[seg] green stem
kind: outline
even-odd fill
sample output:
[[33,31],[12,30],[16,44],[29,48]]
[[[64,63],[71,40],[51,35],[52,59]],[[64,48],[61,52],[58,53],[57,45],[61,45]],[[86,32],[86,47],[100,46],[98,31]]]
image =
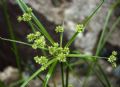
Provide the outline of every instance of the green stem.
[[24,82],[24,79],[21,79],[13,83],[11,83],[9,87],[16,87],[20,84]]
[[83,22],[83,24],[87,26],[87,24],[88,24],[90,20],[100,8],[103,4],[104,2],[104,0],[100,0],[101,2],[96,8],[91,15],[86,18]]
[[[63,63],[61,61],[60,65],[61,69],[61,77],[62,83],[62,87],[64,87],[64,72]],[[63,32],[61,32],[60,35],[60,47],[62,47],[63,37]]]
[[[69,70],[70,72],[69,67],[67,67],[66,70],[66,86],[64,87],[68,87],[69,81]],[[69,65],[70,60],[68,59],[67,63],[68,62]]]
[[98,43],[97,50],[95,55],[99,55],[100,52],[102,48],[101,49],[101,45],[104,39],[105,33],[107,29],[107,25],[109,21],[111,15],[113,11],[118,4],[119,2],[120,4],[120,1],[119,0],[111,6],[109,10],[106,18],[105,23],[103,27],[103,29],[100,39]]
[[111,9],[108,13],[108,15],[107,15],[105,23],[103,29],[102,34],[99,41],[97,48],[96,54],[94,55],[99,55],[101,49],[101,45],[103,40],[106,29],[106,27],[108,23],[110,16],[112,12]]
[[[34,73],[32,73],[34,74],[30,76],[21,86],[21,87],[25,87],[29,82],[30,81],[36,77],[36,76],[42,72],[42,69],[41,68],[39,69]],[[47,66],[51,65],[52,63],[58,61],[55,59],[53,59],[49,61],[46,65]]]
[[66,56],[68,57],[72,57],[76,58],[74,57],[78,58],[76,57],[81,58],[89,58],[87,57],[95,58],[106,59],[106,57],[102,57],[89,55],[83,54],[70,54]]
[[[34,71],[30,65],[27,65],[27,68],[31,71],[32,71],[33,74],[34,72]],[[38,77],[40,81],[44,82],[44,81],[41,76],[36,76]]]
[[[98,10],[102,5],[104,2],[104,0],[101,0],[101,2],[93,12],[93,13],[84,20],[82,24],[85,26],[87,26],[87,25],[92,17],[93,17]],[[76,37],[76,36],[80,33],[76,32],[69,41],[66,45],[66,47],[70,46],[75,39]]]
[[30,46],[32,45],[24,42],[13,40],[0,37],[1,41],[2,40],[8,41],[21,44],[29,46]]
[[102,44],[101,48],[103,48],[103,47],[110,36],[115,29],[115,28],[118,24],[120,22],[120,18],[119,16],[112,26],[110,31],[105,38]]
[[[118,4],[118,2],[120,2],[119,0],[117,0],[117,3],[113,4],[108,12],[108,14],[107,14],[106,21],[105,21],[104,27],[103,27],[103,31],[99,41],[100,40],[97,47],[97,51],[96,51],[96,54],[95,54],[96,56],[99,55],[100,52],[101,51],[101,45],[103,40],[103,41],[104,35],[106,31],[106,28],[108,23],[108,20],[109,20],[110,16],[112,13],[114,9],[113,8],[115,8],[116,7],[116,4]],[[99,64],[97,64],[97,61],[96,62],[90,65],[91,67],[89,68],[89,71],[88,74],[84,82],[84,84],[86,84],[88,78],[91,75],[92,72],[92,69],[93,67],[96,66],[96,63],[100,70],[102,75],[104,74],[105,75],[105,79],[106,79],[107,85],[108,87],[111,87],[111,86],[105,74],[104,73],[103,71]],[[84,85],[83,87],[85,87]],[[99,65],[99,66],[98,65]]]
[[48,82],[50,78],[53,74],[53,72],[57,63],[57,61],[55,61],[49,69],[48,73],[47,74],[44,82],[43,87],[47,87],[48,83]]
[[62,87],[64,87],[64,72],[63,63],[59,64],[61,65],[61,73],[62,83]]
[[61,32],[60,35],[60,47],[62,47],[63,37],[63,32]]
[[106,82],[107,86],[105,87],[111,87],[110,81],[109,80],[107,76],[104,72],[100,65],[98,63],[97,66],[99,68],[99,72],[101,72],[100,76],[101,75],[103,75],[104,78]]
[[103,86],[104,87],[106,87],[106,85],[103,79],[100,74],[97,74],[100,72],[96,71],[95,72],[95,76],[96,74],[97,78]]
[[[15,39],[15,35],[14,34],[12,25],[9,17],[8,11],[7,7],[8,9],[7,5],[7,1],[6,0],[2,0],[2,5],[5,17],[8,28],[10,34],[10,38],[13,39]],[[20,73],[21,75],[21,68],[20,63],[20,59],[17,46],[15,45],[17,44],[12,42],[12,45],[14,50],[13,50],[15,54],[16,58],[17,67],[18,67]]]
[[76,37],[79,33],[77,31],[68,42],[65,47],[69,47],[75,39]]
[[[98,44],[96,54],[94,55],[99,55],[100,52],[102,48],[103,44],[102,43],[104,42],[104,38],[107,27],[107,25],[109,21],[111,15],[113,11],[118,4],[119,2],[120,4],[120,1],[118,0],[116,0],[118,1],[111,6],[109,11],[108,12],[105,22],[103,29],[102,34],[100,38],[100,40]],[[111,85],[108,78],[105,74],[100,65],[98,63],[97,66],[98,67],[106,82],[108,87],[111,87]],[[97,61],[96,60],[96,62],[97,62]]]
[[[13,40],[0,37],[1,41],[2,40],[8,41],[21,44],[29,46],[33,47],[32,46],[32,44],[30,44],[20,41]],[[40,48],[40,49],[48,51],[48,49],[46,48]]]

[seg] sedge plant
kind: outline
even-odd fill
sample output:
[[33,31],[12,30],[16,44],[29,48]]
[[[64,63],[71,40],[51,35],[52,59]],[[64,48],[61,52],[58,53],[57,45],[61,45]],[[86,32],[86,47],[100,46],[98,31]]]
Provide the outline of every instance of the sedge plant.
[[[26,87],[29,82],[39,75],[40,75],[40,73],[46,70],[47,70],[47,74],[43,80],[42,78],[43,85],[42,83],[42,87],[49,87],[48,83],[51,77],[55,72],[54,72],[57,65],[58,64],[62,65],[61,66],[61,77],[62,87],[72,87],[71,83],[70,85],[69,82],[69,71],[73,69],[72,68],[69,62],[71,59],[72,58],[77,58],[81,59],[92,60],[93,63],[92,64],[90,68],[90,71],[93,67],[93,65],[97,64],[98,68],[98,70],[101,70],[101,73],[104,74],[103,70],[97,62],[97,60],[103,58],[107,58],[105,57],[99,57],[99,52],[101,49],[98,43],[98,50],[96,51],[96,55],[94,56],[78,53],[74,53],[70,48],[71,45],[76,38],[78,34],[82,33],[87,25],[91,19],[99,9],[102,5],[104,2],[104,0],[101,0],[100,4],[97,6],[90,16],[87,17],[82,23],[76,24],[75,31],[75,33],[67,43],[64,47],[63,44],[63,39],[64,27],[60,25],[58,26],[56,26],[55,30],[56,34],[59,33],[60,35],[60,41],[59,43],[54,41],[53,39],[47,31],[42,24],[33,13],[31,8],[27,6],[23,0],[16,0],[23,12],[23,15],[19,16],[18,17],[18,21],[21,22],[26,22],[30,25],[32,30],[33,30],[33,33],[28,34],[27,37],[28,43],[14,40],[7,39],[0,37],[0,39],[8,41],[12,41],[13,42],[22,44],[27,45],[31,47],[36,50],[37,49],[44,50],[42,51],[49,53],[46,55],[36,55],[34,58],[35,63],[40,64],[41,66],[38,70],[31,75],[28,79],[25,79],[25,80],[21,86],[22,87]],[[111,56],[108,59],[108,61],[113,65],[111,66],[116,67],[116,60],[117,52],[115,51],[113,51]],[[107,79],[106,75],[103,75],[106,82],[107,83],[109,84],[109,82]],[[64,71],[64,66],[66,66],[66,74],[64,74],[65,70]],[[100,79],[101,83],[105,86],[104,82],[101,81],[101,77]],[[99,43],[101,44],[101,38]],[[37,27],[39,30],[36,29],[36,25]],[[89,73],[88,76],[90,75]],[[85,81],[86,83],[86,80]]]

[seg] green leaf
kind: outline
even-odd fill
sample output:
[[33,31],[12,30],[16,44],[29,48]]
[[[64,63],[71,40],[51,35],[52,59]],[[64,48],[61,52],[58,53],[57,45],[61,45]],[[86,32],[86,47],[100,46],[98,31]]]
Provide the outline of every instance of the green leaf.
[[45,79],[43,86],[43,87],[47,87],[48,82],[53,73],[54,70],[57,63],[57,61],[53,63],[51,67],[50,67]]

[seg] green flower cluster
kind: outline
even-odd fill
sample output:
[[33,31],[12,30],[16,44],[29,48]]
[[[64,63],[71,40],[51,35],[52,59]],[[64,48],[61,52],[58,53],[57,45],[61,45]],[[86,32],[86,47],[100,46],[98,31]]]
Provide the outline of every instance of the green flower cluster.
[[28,42],[34,43],[32,45],[33,49],[42,48],[44,48],[46,45],[45,37],[40,34],[42,33],[38,32],[34,32],[36,33],[31,33],[28,35],[27,36]]
[[41,69],[42,71],[47,70],[45,69],[49,66],[47,66],[48,60],[45,56],[40,56],[42,57],[35,56],[37,57],[34,57],[35,62],[42,65]]
[[118,52],[114,51],[113,50],[112,55],[110,55],[109,59],[108,57],[108,62],[110,62],[111,63],[113,67],[114,67],[118,66],[116,65],[116,61],[117,57],[116,59],[117,53]]
[[63,26],[57,26],[55,30],[57,34],[58,33],[64,32],[64,30]]
[[31,12],[32,14],[32,9],[31,8],[27,8],[27,12],[26,12],[21,16],[18,17],[18,20],[19,22],[24,21],[26,22],[31,20],[32,19]]
[[81,33],[82,32],[84,31],[84,25],[82,24],[77,24],[76,27],[77,32]]
[[35,56],[37,57],[34,57],[35,62],[39,64],[44,65],[48,62],[48,59],[44,56],[40,56],[42,57]]
[[61,62],[66,62],[66,57],[69,53],[69,48],[65,47],[64,48],[60,47],[59,47],[58,43],[54,43],[54,45],[53,46],[49,46],[48,50],[49,48],[49,53],[56,58],[58,59],[56,60],[59,60]]

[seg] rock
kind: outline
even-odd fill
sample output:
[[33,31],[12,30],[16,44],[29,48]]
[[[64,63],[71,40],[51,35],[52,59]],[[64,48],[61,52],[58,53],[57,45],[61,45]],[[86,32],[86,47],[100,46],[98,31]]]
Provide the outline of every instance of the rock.
[[120,38],[119,40],[120,36],[120,30],[118,26],[108,39],[107,41],[113,45],[113,46],[117,46],[120,47]]
[[5,68],[3,72],[0,72],[0,80],[4,82],[4,83],[8,85],[9,84],[13,82],[18,80],[19,78],[19,73],[18,69],[14,68],[10,66],[6,68]]
[[30,87],[41,87],[42,83],[39,79],[35,79],[35,80],[30,81],[28,85]]

